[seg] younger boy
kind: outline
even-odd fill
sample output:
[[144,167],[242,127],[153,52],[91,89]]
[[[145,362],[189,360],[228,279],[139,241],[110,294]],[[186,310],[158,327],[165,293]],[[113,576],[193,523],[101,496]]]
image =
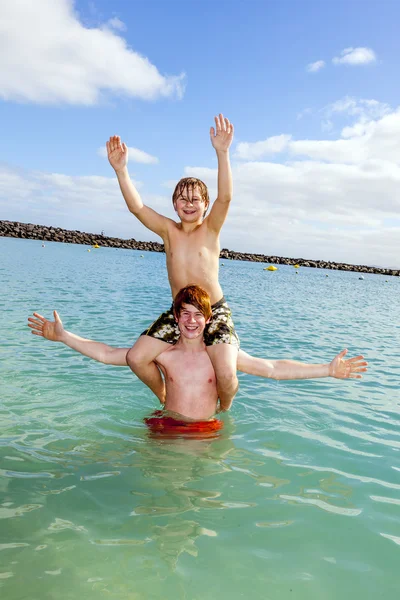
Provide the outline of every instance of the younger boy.
[[[163,373],[166,387],[165,408],[175,419],[202,421],[210,419],[217,411],[218,397],[215,373],[203,339],[205,328],[212,315],[210,297],[200,286],[187,286],[177,293],[174,304],[174,313],[181,336],[176,343],[167,345],[166,349],[157,356],[155,368],[159,367]],[[360,373],[366,371],[367,364],[361,355],[350,359],[343,358],[348,350],[344,350],[335,357],[331,363],[316,365],[307,364],[289,360],[270,360],[251,357],[242,351],[239,352],[238,367],[242,366],[245,372],[267,378],[279,379],[304,379],[325,377],[346,378],[361,378]],[[27,322],[33,334],[54,341],[61,342],[84,355],[106,364],[121,366],[127,366],[126,355],[130,348],[113,348],[105,344],[82,338],[64,330],[59,314],[54,310],[55,321],[49,321],[39,314],[34,312],[34,318],[29,317]],[[218,410],[225,410],[221,402]]]
[[[216,151],[218,162],[218,194],[209,214],[205,216],[209,206],[209,198],[207,188],[203,182],[194,178],[185,178],[178,183],[173,194],[173,206],[179,218],[179,223],[157,213],[143,203],[129,176],[127,168],[128,158],[128,149],[118,136],[111,137],[107,144],[108,159],[116,173],[120,187],[128,208],[146,227],[161,237],[165,246],[168,275],[173,299],[181,288],[196,283],[205,289],[211,298],[212,308],[212,318],[204,336],[207,351],[216,373],[218,393],[222,409],[228,410],[238,387],[236,372],[239,342],[233,323],[230,310],[226,302],[218,279],[220,247],[219,234],[227,215],[232,195],[232,178],[229,157],[229,149],[232,142],[234,127],[221,113],[215,120],[215,128],[210,129],[211,142]],[[165,388],[159,371],[154,362],[157,356],[178,340],[179,334],[171,308],[152,324],[139,338],[127,355],[128,364],[137,376],[163,401],[165,394]]]

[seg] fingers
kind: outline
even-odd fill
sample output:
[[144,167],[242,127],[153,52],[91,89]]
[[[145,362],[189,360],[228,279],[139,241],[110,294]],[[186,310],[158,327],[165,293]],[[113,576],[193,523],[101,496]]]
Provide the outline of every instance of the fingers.
[[216,134],[215,133],[214,127],[210,127],[210,137],[215,137]]
[[[229,120],[229,119],[224,117],[222,113],[218,114],[220,115],[214,117],[216,129],[212,128],[210,129],[210,135],[217,135],[225,132],[232,137],[234,130],[233,124]],[[213,130],[211,134],[211,129]]]
[[43,333],[36,331],[34,331],[30,332],[34,335],[36,335],[40,337],[44,337],[43,334]]
[[114,135],[113,137],[112,135],[107,143],[106,141],[107,151],[109,154],[115,151],[116,150],[122,150],[123,152],[123,145],[121,144],[121,140],[120,136]]
[[228,118],[226,118],[224,119],[225,123],[225,127],[226,131],[230,136],[233,132],[233,126],[230,122]]
[[35,312],[32,314],[43,322],[47,321],[46,320],[43,316],[38,313]]
[[28,323],[28,327],[30,327],[32,331],[33,334],[34,332],[35,331],[41,332],[43,331],[43,327],[41,325],[31,324]]

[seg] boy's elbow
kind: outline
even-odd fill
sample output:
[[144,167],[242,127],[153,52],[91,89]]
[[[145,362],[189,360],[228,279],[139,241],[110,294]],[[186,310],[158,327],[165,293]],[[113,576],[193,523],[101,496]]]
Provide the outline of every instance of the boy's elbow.
[[268,378],[278,381],[281,380],[281,376],[278,368],[273,364],[273,363],[269,365],[268,374]]

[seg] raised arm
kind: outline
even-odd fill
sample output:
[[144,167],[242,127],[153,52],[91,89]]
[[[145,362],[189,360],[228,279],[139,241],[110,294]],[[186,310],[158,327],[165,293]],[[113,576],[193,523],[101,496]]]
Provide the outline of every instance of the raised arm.
[[331,363],[323,364],[308,364],[290,360],[270,360],[253,357],[241,350],[238,355],[238,361],[237,366],[238,370],[252,375],[279,380],[310,379],[313,378],[332,377],[340,379],[349,378],[361,378],[360,372],[366,372],[368,363],[362,360],[365,358],[361,355],[348,359],[344,358],[348,350],[343,350],[333,359]]
[[111,165],[115,170],[121,191],[130,212],[136,216],[146,227],[164,239],[167,230],[168,218],[161,215],[149,207],[144,205],[138,192],[132,182],[127,168],[128,160],[128,148],[125,143],[122,143],[119,136],[112,136],[106,143],[108,159]]
[[82,354],[97,361],[107,364],[118,366],[127,366],[126,355],[130,348],[114,348],[105,344],[82,338],[64,329],[62,322],[57,312],[54,310],[54,321],[49,321],[38,313],[33,313],[35,318],[28,317],[28,325],[32,330],[32,334],[45,338],[51,341],[60,342]]
[[219,233],[226,219],[233,193],[233,187],[229,153],[229,149],[233,139],[234,129],[233,124],[221,114],[215,118],[215,127],[210,127],[210,133],[211,143],[216,151],[218,163],[218,192],[217,197],[207,218],[207,225],[210,230]]

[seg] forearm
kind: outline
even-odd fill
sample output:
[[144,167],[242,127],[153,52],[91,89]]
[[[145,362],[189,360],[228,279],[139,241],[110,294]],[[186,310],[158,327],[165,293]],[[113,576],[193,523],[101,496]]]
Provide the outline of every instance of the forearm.
[[114,348],[103,343],[98,342],[82,338],[70,332],[64,330],[62,337],[60,341],[72,349],[90,358],[103,363],[118,366],[127,366],[126,355],[128,348]]
[[278,380],[284,380],[305,379],[329,377],[329,364],[307,364],[291,360],[277,360],[275,361],[271,361],[273,368],[271,378]]
[[127,167],[125,167],[116,173],[117,177],[121,191],[130,212],[137,214],[143,207],[143,203],[139,194],[132,182],[129,175]]
[[218,200],[226,202],[230,202],[232,198],[233,192],[233,187],[231,167],[230,164],[229,151],[217,151],[218,167]]
[[307,364],[291,360],[271,360],[253,357],[242,350],[239,350],[237,365],[238,370],[251,375],[278,380],[305,379],[327,377],[330,375],[329,370],[330,364],[324,364],[317,365],[313,364]]

